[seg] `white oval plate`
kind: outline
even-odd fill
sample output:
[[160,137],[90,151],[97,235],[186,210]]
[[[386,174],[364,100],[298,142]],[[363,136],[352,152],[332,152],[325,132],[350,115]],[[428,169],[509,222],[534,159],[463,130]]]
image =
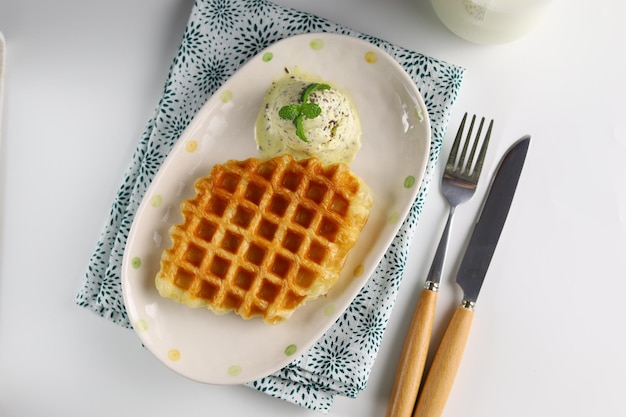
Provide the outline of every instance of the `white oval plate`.
[[[122,269],[123,296],[130,320],[144,345],[167,366],[190,379],[213,384],[239,384],[263,377],[286,365],[308,349],[342,314],[373,272],[398,230],[416,196],[426,168],[430,143],[430,126],[425,105],[415,85],[400,65],[382,50],[365,41],[343,35],[315,33],[287,38],[267,48],[236,72],[206,103],[183,133],[154,179],[138,210],[128,238]],[[283,77],[285,68],[298,67],[305,72],[318,75],[344,89],[354,101],[362,122],[362,147],[350,167],[370,186],[375,200],[370,217],[348,259],[342,277],[328,295],[308,303],[296,311],[290,319],[277,325],[267,325],[259,319],[245,320],[234,314],[216,315],[205,309],[192,309],[159,295],[153,282],[159,269],[161,251],[171,244],[168,229],[183,219],[178,210],[180,202],[194,194],[193,184],[198,177],[207,175],[213,165],[231,159],[244,159],[258,156],[254,134],[255,119],[265,92],[273,80]]]

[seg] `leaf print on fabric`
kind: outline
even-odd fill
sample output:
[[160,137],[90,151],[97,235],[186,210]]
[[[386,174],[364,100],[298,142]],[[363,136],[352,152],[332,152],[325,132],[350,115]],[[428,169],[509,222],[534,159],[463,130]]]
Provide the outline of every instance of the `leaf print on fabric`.
[[371,43],[376,46],[384,50],[385,48],[385,41],[379,38],[373,36],[367,35],[359,35],[358,38],[359,38],[366,41]]
[[249,19],[248,24],[240,28],[238,33],[233,37],[236,42],[233,48],[233,59],[238,59],[238,65],[240,66],[262,50],[281,39],[275,27],[275,22],[261,19],[257,22]]
[[444,67],[440,76],[435,80],[435,85],[442,90],[442,96],[448,99],[455,99],[457,95],[461,85],[463,77],[463,72],[456,68]]
[[165,87],[164,92],[159,104],[159,121],[164,123],[163,116],[164,114],[174,112],[178,106],[180,101],[177,96],[177,94],[173,87],[173,83],[168,82]]
[[151,182],[151,179],[155,176],[159,169],[161,165],[163,160],[163,156],[155,152],[151,152],[144,159],[139,171],[138,181],[145,183]]
[[415,62],[415,67],[418,72],[422,74],[429,75],[427,76],[432,77],[436,67],[438,66],[438,63],[433,59],[429,57],[423,55]]
[[294,14],[285,19],[286,30],[299,33],[304,32],[320,32],[328,30],[331,26],[329,22],[314,15],[302,13],[300,14]]
[[371,372],[368,368],[364,372],[357,374],[353,381],[351,385],[346,386],[344,395],[349,398],[356,398],[360,392],[366,388],[368,378]]
[[359,344],[360,348],[366,351],[366,353],[370,354],[372,349],[374,349],[382,343],[383,336],[388,320],[375,310],[365,315],[360,317],[354,330],[354,334]]
[[183,65],[187,67],[192,63],[199,59],[204,55],[207,42],[206,37],[202,30],[202,25],[199,23],[195,24],[191,23],[186,28],[178,54],[175,59],[175,63],[179,65]]
[[229,66],[225,60],[215,57],[208,57],[200,63],[197,68],[197,72],[192,75],[192,79],[194,80],[194,86],[203,96],[207,97],[220,87],[227,79],[230,75]]
[[311,358],[312,369],[315,370],[318,375],[339,380],[340,382],[352,369],[356,353],[350,347],[349,341],[336,336],[330,340],[322,339],[325,342],[314,346]]
[[241,6],[241,2],[236,0],[206,0],[206,6],[198,15],[202,17],[204,22],[213,26],[216,34],[218,35],[224,32],[231,32],[235,27],[243,13]]
[[344,312],[340,320],[336,324],[337,328],[350,332],[356,325],[355,320],[369,308],[375,298],[372,290],[368,285],[359,292]]
[[167,152],[162,152],[166,149],[161,150],[156,158],[161,158],[165,157],[171,148],[189,124],[191,120],[189,114],[177,114],[173,116],[167,116],[167,123],[163,125],[159,131],[163,139],[163,143],[167,149]]
[[[277,21],[281,20],[284,8],[276,5],[268,1],[264,0],[241,0],[243,7],[246,11],[246,15],[250,16],[254,16],[269,17]],[[237,23],[240,25],[241,21]]]

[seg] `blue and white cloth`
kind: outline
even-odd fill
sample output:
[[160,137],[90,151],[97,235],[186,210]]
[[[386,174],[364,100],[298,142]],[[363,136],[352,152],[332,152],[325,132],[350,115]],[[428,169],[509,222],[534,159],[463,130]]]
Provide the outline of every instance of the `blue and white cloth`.
[[124,327],[131,328],[123,302],[120,272],[127,237],[136,211],[150,183],[179,136],[196,113],[212,94],[244,63],[263,49],[288,36],[311,32],[333,32],[361,38],[383,49],[400,63],[416,84],[426,103],[432,127],[431,154],[419,194],[401,228],[373,275],[347,310],[322,338],[303,355],[278,372],[248,384],[252,388],[310,409],[328,412],[336,395],[355,397],[365,388],[395,301],[406,263],[408,250],[424,203],[434,167],[437,161],[452,109],[463,79],[464,69],[347,28],[311,14],[276,5],[266,0],[196,0],[154,115],[148,122],[113,204],[105,226],[91,258],[76,303]]

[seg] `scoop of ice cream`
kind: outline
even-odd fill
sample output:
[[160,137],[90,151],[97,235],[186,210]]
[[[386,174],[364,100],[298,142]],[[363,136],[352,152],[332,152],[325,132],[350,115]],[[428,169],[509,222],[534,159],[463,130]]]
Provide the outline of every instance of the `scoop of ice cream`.
[[[356,109],[345,93],[328,83],[319,83],[306,76],[290,74],[271,85],[266,94],[257,119],[256,130],[256,139],[261,157],[270,157],[285,153],[289,153],[300,159],[316,156],[325,164],[339,162],[350,163],[360,148],[361,127]],[[317,111],[310,111],[317,107]]]

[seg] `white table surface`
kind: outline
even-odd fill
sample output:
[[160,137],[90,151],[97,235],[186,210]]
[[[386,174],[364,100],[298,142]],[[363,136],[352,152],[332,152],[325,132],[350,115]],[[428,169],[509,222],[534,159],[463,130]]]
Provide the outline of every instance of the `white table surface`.
[[[616,1],[561,1],[538,29],[514,44],[480,47],[456,37],[441,25],[426,0],[277,0],[281,4],[299,8],[468,69],[442,155],[446,155],[464,110],[496,118],[494,136],[486,165],[487,174],[493,172],[498,157],[521,135],[532,134],[531,148],[517,194],[480,297],[470,339],[444,416],[626,416],[626,329],[623,309],[626,292],[626,106],[625,3]],[[241,386],[210,386],[190,381],[170,371],[141,346],[136,335],[74,305],[74,298],[113,198],[145,124],[154,110],[193,3],[189,0],[80,1],[76,0],[0,0],[0,28],[7,40],[6,86],[0,168],[0,416],[202,416],[211,415],[238,416],[313,416],[320,415]],[[447,211],[435,180],[419,225],[400,294],[367,388],[357,399],[337,398],[330,416],[384,416],[396,365],[417,293],[423,284]],[[475,199],[458,209],[437,316],[435,342],[459,300],[459,291],[450,280],[486,187],[484,180]]]

